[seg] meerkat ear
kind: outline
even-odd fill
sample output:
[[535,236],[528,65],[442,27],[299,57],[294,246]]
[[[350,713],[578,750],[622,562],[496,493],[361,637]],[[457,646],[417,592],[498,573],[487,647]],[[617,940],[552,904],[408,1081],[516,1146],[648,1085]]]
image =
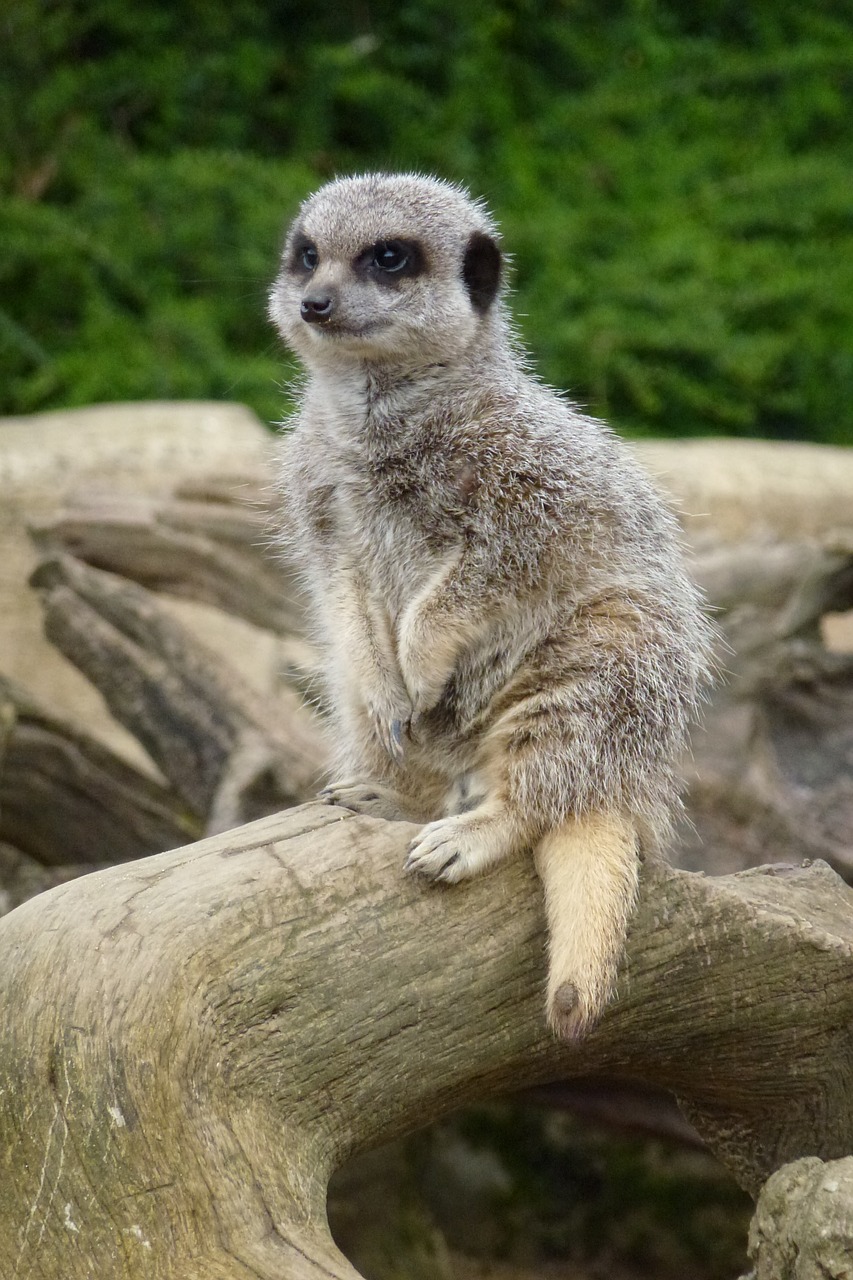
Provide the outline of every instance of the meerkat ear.
[[484,232],[474,231],[469,238],[463,261],[463,276],[473,308],[482,313],[486,312],[497,295],[500,282],[502,263],[501,253],[495,241]]

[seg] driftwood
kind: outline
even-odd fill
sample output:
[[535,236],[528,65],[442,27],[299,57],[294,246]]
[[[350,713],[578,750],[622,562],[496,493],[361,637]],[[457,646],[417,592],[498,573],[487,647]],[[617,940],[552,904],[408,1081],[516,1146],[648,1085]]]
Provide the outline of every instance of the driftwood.
[[715,608],[729,651],[720,654],[724,672],[702,728],[693,737],[694,762],[690,771],[690,810],[695,830],[685,831],[679,852],[681,866],[731,871],[771,856],[780,860],[823,857],[843,875],[853,876],[853,633],[848,624],[831,632],[844,652],[828,647],[825,620],[853,606],[853,556],[850,545],[835,537],[827,544],[770,544],[763,547],[766,576],[761,578],[761,549],[758,545],[721,549],[696,560],[696,572]]
[[[853,606],[853,544],[841,518],[853,471],[818,450],[798,454],[798,500],[777,466],[766,504],[724,482],[713,515],[692,521],[696,572],[718,611],[726,670],[689,766],[690,818],[678,855],[684,867],[729,871],[786,858],[799,866],[712,877],[648,866],[617,1001],[590,1042],[572,1052],[550,1041],[542,1026],[543,932],[536,880],[523,859],[463,888],[440,892],[405,879],[399,871],[410,830],[313,805],[276,815],[312,795],[324,764],[323,730],[300,696],[312,692],[313,656],[301,632],[300,594],[281,563],[262,557],[268,496],[258,475],[182,484],[161,497],[116,500],[91,490],[35,525],[43,562],[34,576],[49,638],[87,675],[154,762],[150,776],[115,761],[107,750],[11,684],[1,692],[5,754],[0,789],[0,909],[74,870],[158,850],[204,832],[240,829],[58,887],[0,921],[0,997],[8,1034],[0,1047],[0,1276],[355,1277],[328,1237],[324,1208],[327,1177],[349,1155],[498,1091],[595,1078],[622,1080],[623,1098],[647,1084],[651,1126],[685,1133],[671,1111],[654,1118],[662,1089],[677,1095],[697,1131],[754,1195],[773,1172],[805,1156],[840,1162],[852,1152],[850,961],[853,897],[836,873],[853,871],[853,647],[842,614]],[[160,592],[213,604],[281,636],[284,680],[273,696],[260,697],[162,608]],[[756,1214],[752,1246],[758,1279],[807,1276],[781,1252],[778,1201]],[[803,459],[813,455],[835,486],[820,515],[808,504]],[[681,496],[708,470],[700,448]],[[53,813],[28,823],[40,796]],[[806,1240],[794,1213],[789,1239]]]
[[[72,505],[85,505],[85,495],[94,487],[116,507],[118,500],[127,500],[129,508],[146,497],[157,500],[183,492],[189,499],[199,483],[207,487],[214,476],[228,476],[233,467],[252,478],[268,472],[271,437],[252,413],[242,406],[224,403],[149,403],[99,406],[0,420],[0,670],[58,714],[91,734],[144,770],[146,757],[132,736],[111,720],[94,688],[43,638],[38,600],[26,583],[39,558],[27,530],[56,514],[58,508],[75,495]],[[253,653],[244,627],[220,611],[215,617],[203,606],[176,602],[175,609],[193,632],[216,644],[237,634],[243,643],[243,657],[265,686],[262,651],[268,640],[262,632],[259,650]]]
[[[782,860],[822,857],[843,874],[853,873],[853,636],[848,636],[842,653],[826,646],[823,623],[853,606],[853,533],[835,530],[770,541],[766,533],[739,541],[712,540],[704,529],[693,567],[722,628],[720,664],[724,671],[703,731],[696,733],[690,779],[690,816],[676,856],[690,869],[736,870],[772,857]],[[262,758],[277,758],[279,774],[287,774],[288,742],[304,757],[307,722],[285,691],[282,705],[239,712],[247,697],[227,671],[201,680],[216,687],[200,699],[218,722],[213,732],[195,702],[196,674],[176,675],[182,668],[195,666],[196,640],[178,638],[181,628],[159,614],[154,597],[136,605],[169,630],[168,678],[183,687],[173,693],[164,684],[159,666],[149,682],[149,701],[157,710],[146,718],[136,697],[123,696],[117,673],[126,659],[124,641],[93,632],[87,617],[78,621],[81,593],[101,599],[97,573],[85,570],[66,554],[84,555],[90,564],[191,599],[215,601],[290,638],[282,665],[299,692],[312,691],[311,652],[299,636],[301,606],[298,588],[278,559],[262,557],[257,540],[269,523],[263,504],[269,501],[268,487],[248,477],[202,488],[169,501],[139,500],[121,516],[113,499],[89,492],[83,501],[39,522],[36,538],[48,557],[57,546],[65,553],[63,575],[75,575],[61,592],[45,586],[57,569],[42,570],[35,580],[47,603],[47,635],[106,695],[117,718],[147,747],[166,776],[182,769],[179,742],[191,742],[198,759],[213,754],[207,783],[172,777],[177,789],[216,830],[308,797],[322,757],[322,745],[309,749],[317,767],[289,782],[259,781],[255,801],[241,801],[240,792],[252,791],[254,770],[263,775]],[[166,555],[160,568],[159,550],[173,537],[182,537],[193,510],[192,556]],[[236,720],[251,720],[253,748],[235,755]],[[210,818],[208,805],[229,757],[232,761],[217,814]],[[130,585],[104,578],[115,599]],[[264,602],[276,599],[276,584],[283,605],[278,609]],[[147,661],[147,640],[134,661]],[[245,583],[259,583],[257,598]],[[262,567],[247,571],[252,556]],[[150,734],[167,740],[151,745]],[[270,720],[284,727],[277,735]]]
[[[681,1096],[700,1131],[753,1192],[779,1166],[807,1154],[836,1160],[853,1149],[850,1066],[853,1028],[853,894],[828,867],[753,871],[716,879],[661,867],[647,867],[617,1004],[583,1048],[567,1050],[548,1037],[543,1025],[543,923],[535,876],[523,858],[458,891],[437,892],[400,874],[409,825],[388,824],[314,805],[264,820],[177,851],[75,881],[22,906],[1,924],[0,1145],[6,1169],[0,1188],[0,1274],[72,1280],[79,1276],[355,1278],[328,1236],[323,1205],[328,1175],[351,1151],[383,1141],[477,1098],[559,1077],[600,1072],[649,1080]],[[80,975],[79,956],[94,958]]]
[[126,764],[87,734],[55,716],[29,694],[0,676],[0,810],[3,838],[46,866],[91,862],[93,849],[109,850],[113,862],[125,861],[199,837],[201,828],[177,795],[140,771]]
[[226,825],[252,817],[250,805],[272,808],[294,804],[317,791],[324,754],[322,732],[303,708],[296,694],[283,691],[274,707],[267,706],[211,653],[184,635],[179,626],[159,610],[153,597],[143,589],[66,556],[47,559],[32,578],[43,599],[46,635],[102,690],[116,719],[130,727],[192,812]]
[[268,499],[262,479],[236,478],[179,486],[173,495],[158,498],[140,495],[115,497],[103,491],[79,494],[73,506],[42,518],[31,526],[36,544],[49,548],[58,545],[90,565],[112,571],[149,588],[215,605],[260,626],[288,634],[300,629],[302,612],[299,588],[285,570],[280,558],[259,554],[264,541],[270,541]]

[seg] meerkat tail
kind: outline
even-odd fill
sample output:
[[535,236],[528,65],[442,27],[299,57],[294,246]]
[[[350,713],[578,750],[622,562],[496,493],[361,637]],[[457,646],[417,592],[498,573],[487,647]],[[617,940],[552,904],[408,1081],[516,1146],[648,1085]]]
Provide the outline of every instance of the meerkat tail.
[[636,900],[638,881],[637,837],[632,824],[618,815],[593,814],[570,820],[548,833],[535,848],[535,861],[544,889],[549,938],[549,969],[546,1012],[549,1025],[561,1040],[579,1040],[592,1028],[610,998],[630,916]]

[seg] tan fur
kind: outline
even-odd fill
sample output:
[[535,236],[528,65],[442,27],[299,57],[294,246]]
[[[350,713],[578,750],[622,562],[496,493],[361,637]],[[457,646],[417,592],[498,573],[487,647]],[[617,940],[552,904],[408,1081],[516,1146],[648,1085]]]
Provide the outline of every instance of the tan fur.
[[404,817],[425,823],[410,847],[406,868],[433,880],[455,883],[518,851],[536,849],[548,904],[551,935],[550,1021],[559,1034],[577,1037],[595,1024],[611,990],[636,889],[637,833],[649,848],[664,845],[677,803],[676,765],[706,667],[709,631],[680,557],[676,523],[629,452],[604,428],[526,374],[502,303],[499,234],[486,211],[455,186],[414,175],[378,175],[334,181],[306,202],[290,232],[270,299],[270,315],[309,373],[281,452],[282,535],[303,571],[314,612],[334,724],[335,759],[327,801],[387,818]]
[[580,1039],[612,995],[623,937],[636,900],[638,881],[637,836],[631,824],[619,817],[597,814],[570,820],[543,838],[535,850],[535,863],[543,883],[549,934],[549,970],[546,1005],[548,1023],[561,1039]]

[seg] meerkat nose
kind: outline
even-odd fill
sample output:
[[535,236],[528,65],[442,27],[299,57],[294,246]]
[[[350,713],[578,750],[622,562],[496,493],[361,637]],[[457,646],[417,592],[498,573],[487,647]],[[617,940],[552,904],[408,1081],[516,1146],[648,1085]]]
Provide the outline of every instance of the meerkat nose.
[[307,295],[301,302],[301,318],[309,323],[320,323],[328,320],[331,316],[335,306],[335,301],[333,297],[328,294],[324,295]]

